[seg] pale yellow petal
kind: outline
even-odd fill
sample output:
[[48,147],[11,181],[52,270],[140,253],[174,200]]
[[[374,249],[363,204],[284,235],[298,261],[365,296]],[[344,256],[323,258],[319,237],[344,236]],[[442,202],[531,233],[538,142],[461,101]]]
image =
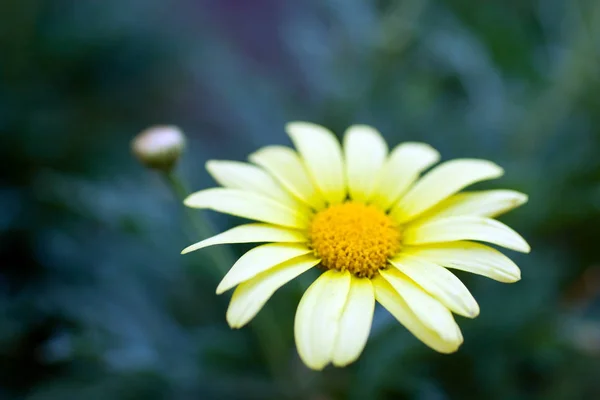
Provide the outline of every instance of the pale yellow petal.
[[274,199],[258,194],[237,189],[217,188],[212,188],[193,193],[184,200],[184,204],[189,207],[196,208],[208,209],[241,217],[288,227],[304,229],[309,226],[309,216],[304,213],[300,210],[290,208]]
[[350,288],[350,273],[328,270],[319,277],[307,290],[300,301],[295,318],[295,340],[300,357],[307,366],[315,370],[321,370],[331,361],[338,332],[339,323],[345,306]]
[[379,174],[376,175],[376,188],[371,202],[376,205],[385,210],[389,209],[407,190],[418,178],[423,171],[439,161],[440,157],[439,153],[433,148],[427,144],[415,142],[407,142],[399,145],[394,148]]
[[237,261],[232,267],[217,287],[216,293],[220,294],[243,282],[248,280],[265,271],[269,270],[277,265],[292,259],[313,252],[304,244],[282,243],[273,243],[259,246],[252,249],[247,252],[241,257]]
[[366,278],[359,278],[351,276],[350,290],[339,325],[338,332],[332,358],[333,364],[337,366],[345,366],[355,361],[361,354],[366,344],[369,335],[372,322],[375,304],[374,290],[370,280]]
[[448,217],[437,219],[426,220],[421,223],[410,224],[403,233],[403,242],[407,245],[416,245],[467,240],[471,240],[487,242],[520,252],[529,252],[530,248],[526,241],[516,232],[501,222],[489,218],[466,216],[458,216],[456,217]]
[[247,163],[235,161],[211,160],[206,163],[206,167],[208,171],[218,183],[225,187],[235,189],[240,189],[261,194],[267,197],[271,197],[291,208],[302,207],[307,208],[304,204],[300,202],[290,194],[266,172],[259,167]]
[[238,226],[189,246],[182,251],[183,254],[210,246],[221,244],[238,243],[275,242],[301,243],[309,240],[304,232],[297,230],[269,224],[259,223],[253,223]]
[[417,316],[425,326],[434,331],[444,340],[452,342],[458,340],[457,335],[456,323],[449,309],[428,293],[424,289],[395,268],[379,271],[382,276],[398,293],[403,299],[412,312]]
[[273,177],[290,193],[307,204],[318,210],[325,208],[325,201],[323,197],[311,180],[301,159],[296,152],[289,148],[284,146],[269,146],[261,149],[249,156],[250,161],[262,167]]
[[430,210],[425,213],[421,218],[425,219],[446,217],[451,216],[461,216],[466,215],[492,218],[505,213],[527,202],[528,196],[520,192],[509,190],[490,190],[486,191],[466,192],[458,193],[444,200]]
[[399,256],[390,260],[391,264],[415,282],[430,294],[455,313],[472,318],[476,317],[479,313],[479,307],[476,301],[465,286],[456,276],[446,269],[436,264],[422,260],[417,258],[404,255]]
[[521,279],[521,273],[518,267],[513,261],[497,250],[482,244],[464,241],[444,243],[412,247],[406,247],[402,250],[404,254],[411,255],[442,266],[485,276],[498,281],[505,282],[515,282]]
[[376,300],[384,307],[405,327],[416,337],[429,347],[441,353],[452,353],[457,351],[463,340],[459,327],[456,326],[457,333],[454,340],[446,340],[438,335],[438,333],[428,328],[423,323],[412,311],[401,297],[382,276],[377,276],[372,281],[375,291]]
[[231,328],[240,328],[251,320],[260,310],[272,295],[282,286],[314,266],[321,261],[311,254],[306,255],[298,257],[283,263],[258,275],[251,279],[240,284],[235,290],[231,299],[227,312],[226,317]]
[[385,161],[388,151],[387,144],[379,132],[370,126],[362,125],[355,125],[348,128],[345,134],[344,140],[344,144],[346,175],[350,197],[355,200],[367,202],[372,194],[376,183],[374,178],[380,171]]
[[304,161],[307,170],[311,178],[325,198],[331,204],[337,204],[342,202],[346,197],[347,192],[344,171],[344,165],[341,146],[334,134],[322,126],[306,122],[291,122],[286,125],[286,130]]
[[391,215],[400,223],[408,222],[437,204],[451,195],[474,183],[499,177],[503,174],[503,169],[490,161],[470,159],[458,159],[445,162],[433,169],[417,182],[399,201],[392,209]]
[[313,282],[303,295],[296,312],[294,326],[294,333],[297,350],[301,359],[308,367],[316,370],[320,370],[328,363],[328,359],[327,355],[317,354],[314,348],[312,339],[313,323],[313,316],[319,305],[318,301],[321,294],[329,279],[323,274]]

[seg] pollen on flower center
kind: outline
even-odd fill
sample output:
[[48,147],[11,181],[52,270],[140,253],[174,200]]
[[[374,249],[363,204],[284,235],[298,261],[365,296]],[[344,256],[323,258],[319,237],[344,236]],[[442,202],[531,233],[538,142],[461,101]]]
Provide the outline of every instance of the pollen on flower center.
[[309,232],[310,244],[324,267],[342,271],[347,270],[356,276],[370,278],[376,275],[379,270],[386,267],[388,259],[399,251],[401,234],[397,226],[389,216],[375,207],[356,202],[347,202],[342,204],[332,206],[318,213],[313,219]]

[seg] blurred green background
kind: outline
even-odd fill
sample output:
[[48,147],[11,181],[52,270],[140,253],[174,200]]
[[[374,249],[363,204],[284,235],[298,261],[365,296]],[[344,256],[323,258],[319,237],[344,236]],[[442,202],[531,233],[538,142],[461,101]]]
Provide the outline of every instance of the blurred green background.
[[[598,399],[600,392],[600,0],[402,0],[398,1],[162,0],[4,0],[0,2],[0,380],[0,399],[426,399]],[[506,168],[505,178],[479,186],[517,189],[531,195],[529,204],[501,218],[529,239],[534,251],[529,255],[509,254],[522,268],[522,281],[511,286],[460,273],[480,303],[482,315],[473,321],[458,317],[466,340],[458,353],[448,356],[430,351],[381,309],[377,312],[369,342],[360,360],[348,368],[311,372],[300,363],[294,347],[292,326],[295,308],[311,274],[277,292],[257,319],[241,330],[229,330],[224,318],[230,293],[217,297],[213,291],[223,273],[211,262],[211,249],[180,257],[180,249],[201,238],[189,232],[189,218],[160,176],[141,167],[130,154],[129,143],[136,133],[152,124],[177,124],[187,132],[190,146],[178,169],[195,190],[215,185],[203,168],[207,158],[243,160],[249,152],[268,144],[290,144],[282,128],[289,120],[307,120],[326,125],[339,134],[351,123],[367,123],[379,128],[391,145],[408,140],[425,141],[441,151],[443,158],[470,157],[491,159]],[[220,231],[240,221],[198,210]],[[230,246],[237,256],[248,247]]]

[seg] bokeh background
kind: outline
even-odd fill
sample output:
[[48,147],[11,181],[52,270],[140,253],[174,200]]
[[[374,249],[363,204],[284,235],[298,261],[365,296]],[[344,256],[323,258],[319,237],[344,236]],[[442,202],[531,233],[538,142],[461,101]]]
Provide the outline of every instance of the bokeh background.
[[[437,399],[600,399],[600,2],[596,0],[402,0],[396,1],[162,0],[2,0],[0,8],[0,399]],[[301,293],[314,276],[309,273],[277,292],[257,319],[241,330],[230,330],[224,321],[229,295],[215,296],[214,290],[222,273],[211,249],[180,257],[180,249],[202,238],[192,230],[189,217],[160,175],[142,168],[131,155],[129,145],[136,133],[152,124],[177,124],[187,133],[190,145],[177,171],[194,190],[214,185],[203,166],[208,158],[243,160],[249,152],[268,144],[290,144],[282,129],[288,120],[307,120],[327,125],[339,135],[350,123],[368,123],[378,128],[392,145],[406,140],[425,141],[440,150],[444,158],[471,157],[491,159],[506,168],[505,178],[478,186],[511,188],[530,194],[529,204],[501,218],[529,239],[534,251],[529,255],[509,254],[522,267],[522,281],[510,286],[461,273],[481,305],[482,315],[473,321],[459,317],[466,341],[456,355],[440,355],[426,348],[382,310],[378,310],[369,342],[360,360],[348,368],[311,372],[299,361],[293,343],[292,318]],[[215,230],[223,230],[240,221],[196,210],[194,217],[208,218]],[[232,246],[227,251],[240,255],[248,247]]]

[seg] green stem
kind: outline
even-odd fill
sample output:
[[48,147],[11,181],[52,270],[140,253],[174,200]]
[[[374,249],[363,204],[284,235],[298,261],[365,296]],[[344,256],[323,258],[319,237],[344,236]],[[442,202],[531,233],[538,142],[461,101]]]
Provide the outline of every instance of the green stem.
[[[195,239],[203,239],[214,235],[215,233],[209,222],[193,210],[189,208],[185,207],[186,219],[192,229],[191,236]],[[234,255],[224,247],[211,247],[205,252],[221,275],[225,274],[235,261]],[[167,184],[170,188],[177,199],[182,203],[188,195],[190,193],[184,181],[176,174],[172,172],[168,172],[163,174]]]
[[[271,310],[263,309],[258,317],[253,322],[253,328],[260,346],[264,354],[273,377],[277,378],[278,384],[284,384],[284,370],[282,367],[282,363],[286,354],[287,347],[277,327],[277,321]],[[207,249],[206,253],[210,257],[212,262],[223,276],[235,262],[235,256],[225,247],[218,246]],[[207,221],[192,210],[186,207],[187,218],[194,231],[194,235],[200,238],[207,238],[215,234],[214,230]],[[184,181],[175,172],[166,172],[163,175],[168,185],[178,200],[183,203],[184,200],[190,193]]]

